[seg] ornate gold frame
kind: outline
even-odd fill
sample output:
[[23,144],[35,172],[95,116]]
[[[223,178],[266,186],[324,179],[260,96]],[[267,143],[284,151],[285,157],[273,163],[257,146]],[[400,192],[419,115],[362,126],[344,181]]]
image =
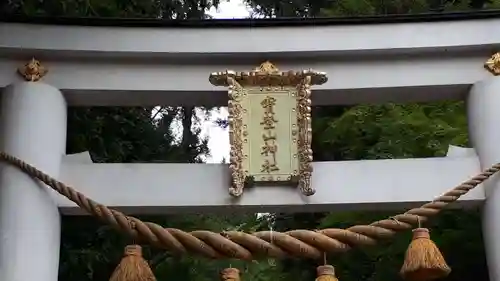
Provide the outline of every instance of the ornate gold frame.
[[243,145],[248,134],[246,128],[244,128],[242,115],[244,110],[241,103],[242,98],[246,93],[244,87],[261,87],[271,91],[293,86],[297,89],[297,141],[299,168],[297,175],[289,177],[290,181],[297,183],[302,194],[309,196],[314,194],[315,190],[311,187],[312,163],[312,156],[311,141],[312,137],[311,120],[311,85],[319,85],[327,82],[326,73],[310,70],[281,72],[270,62],[266,61],[254,70],[250,72],[237,72],[231,71],[217,72],[210,74],[209,81],[215,86],[224,86],[228,87],[229,134],[231,147],[230,154],[231,185],[228,192],[235,197],[241,196],[245,187],[252,184],[256,180],[247,175],[242,167],[242,163],[245,156],[243,152]]

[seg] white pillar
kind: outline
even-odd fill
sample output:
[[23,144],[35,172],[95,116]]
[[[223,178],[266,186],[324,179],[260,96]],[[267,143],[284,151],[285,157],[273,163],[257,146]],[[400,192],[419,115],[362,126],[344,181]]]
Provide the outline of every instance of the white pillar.
[[[58,277],[60,238],[60,215],[56,205],[51,198],[47,187],[11,166],[2,165],[0,172],[0,281],[57,281]],[[9,86],[3,91],[0,115],[0,134],[1,142],[0,149],[21,159],[33,165],[54,177],[58,177],[62,158],[65,153],[66,139],[67,107],[64,98],[59,90],[41,82],[19,82]]]
[[[467,107],[468,109],[468,117],[469,137],[478,155],[483,170],[500,161],[500,77],[493,77],[492,77],[476,83],[472,88],[469,94]],[[486,201],[484,206],[482,223],[489,274],[491,281],[500,281],[500,176],[496,175],[485,183]]]

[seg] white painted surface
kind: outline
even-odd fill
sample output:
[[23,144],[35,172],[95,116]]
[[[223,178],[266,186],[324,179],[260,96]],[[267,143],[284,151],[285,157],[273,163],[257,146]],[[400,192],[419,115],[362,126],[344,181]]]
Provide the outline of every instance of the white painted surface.
[[[469,134],[472,142],[477,152],[482,167],[486,168],[496,163],[500,162],[500,94],[500,77],[491,77],[474,85],[470,93],[468,100]],[[491,281],[500,281],[500,182],[500,178],[497,174],[484,184],[485,187],[486,199],[483,212],[483,234],[485,242],[485,248],[487,256],[488,268]]]
[[[394,101],[398,102],[452,99],[464,99],[472,84],[491,75],[481,66],[490,54],[486,52],[471,54],[458,54],[450,56],[388,57],[381,56],[376,59],[353,58],[352,60],[309,60],[303,61],[291,59],[275,62],[281,70],[298,70],[310,68],[326,72],[329,78],[327,83],[313,87],[312,104],[345,104]],[[227,89],[223,87],[214,87],[208,82],[209,73],[231,69],[237,71],[249,71],[262,62],[257,60],[243,65],[219,64],[174,64],[163,62],[155,63],[139,62],[87,60],[57,61],[48,59],[41,61],[51,70],[45,81],[62,90],[71,105],[180,105],[185,104],[198,105],[227,105]],[[0,87],[9,84],[17,74],[12,70],[23,64],[24,60],[10,60],[0,59]]]
[[87,151],[83,152],[68,155],[64,155],[62,159],[62,165],[75,163],[92,164],[93,162],[89,152]]
[[406,23],[295,27],[211,28],[143,28],[109,27],[59,26],[4,23],[0,24],[0,50],[25,49],[29,51],[77,51],[95,54],[108,52],[114,54],[147,56],[151,57],[160,54],[185,54],[272,53],[305,52],[357,53],[366,51],[383,50],[391,51],[416,48],[429,49],[443,49],[464,48],[472,46],[500,44],[500,36],[495,27],[500,25],[500,19],[482,19],[477,20],[410,23]]
[[[60,176],[62,181],[76,187],[79,191],[93,199],[108,206],[122,208],[128,212],[136,214],[142,213],[155,214],[186,211],[193,213],[204,211],[236,211],[240,207],[245,207],[245,211],[288,211],[292,212],[350,210],[409,207],[431,200],[479,172],[479,164],[476,156],[468,157],[386,160],[343,161],[314,163],[313,186],[317,191],[313,197],[303,197],[294,187],[256,187],[246,190],[240,200],[234,201],[228,193],[229,175],[227,165],[207,164],[84,164],[68,163],[62,167]],[[483,189],[479,187],[463,198],[461,204],[480,204],[484,199]],[[63,213],[79,213],[75,205],[58,195],[57,201]]]
[[0,23],[0,88],[8,85],[16,75],[14,69],[35,55],[51,70],[46,82],[62,90],[69,105],[121,105],[125,106],[156,105],[200,105],[215,106],[227,104],[227,91],[222,87],[214,87],[208,81],[208,75],[213,72],[226,70],[247,71],[257,66],[263,58],[272,60],[282,70],[299,70],[312,68],[327,73],[330,79],[327,83],[313,88],[313,103],[317,105],[441,100],[446,99],[463,99],[472,84],[489,76],[482,66],[485,59],[500,46],[500,35],[491,29],[500,23],[500,19],[479,19],[475,20],[412,23],[293,27],[239,28],[147,28],[65,26]]
[[[47,188],[12,166],[2,165],[0,172],[0,280],[11,281],[25,281],[29,280],[46,281],[56,281],[58,275],[60,236],[60,217],[56,204],[52,199]],[[58,177],[62,155],[65,153],[66,137],[66,104],[62,95],[56,88],[42,83],[20,82],[7,87],[2,96],[1,121],[2,150],[26,161],[54,176]]]
[[461,157],[478,157],[474,148],[467,148],[451,145],[450,145],[447,152],[446,157],[450,158],[450,157],[454,158]]

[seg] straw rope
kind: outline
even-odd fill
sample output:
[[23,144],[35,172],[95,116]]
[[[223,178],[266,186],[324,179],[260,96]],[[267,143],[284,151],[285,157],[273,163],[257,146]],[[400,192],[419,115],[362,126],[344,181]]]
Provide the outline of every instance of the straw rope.
[[449,204],[455,202],[460,197],[486,180],[500,170],[500,163],[496,164],[432,201],[421,206],[390,218],[374,222],[369,225],[358,225],[345,229],[337,229],[333,228],[314,231],[308,230],[293,230],[285,232],[263,231],[250,234],[242,232],[232,231],[219,233],[203,230],[188,232],[171,228],[164,228],[157,224],[143,221],[107,207],[92,200],[70,187],[46,174],[16,157],[0,152],[0,160],[17,167],[30,176],[39,180],[70,200],[89,213],[106,223],[142,242],[146,242],[178,254],[192,253],[211,258],[232,258],[250,260],[263,256],[282,258],[286,256],[292,256],[306,258],[321,259],[325,252],[341,253],[355,247],[373,245],[376,241],[392,237],[397,232],[410,229],[419,222],[423,222],[438,213]]

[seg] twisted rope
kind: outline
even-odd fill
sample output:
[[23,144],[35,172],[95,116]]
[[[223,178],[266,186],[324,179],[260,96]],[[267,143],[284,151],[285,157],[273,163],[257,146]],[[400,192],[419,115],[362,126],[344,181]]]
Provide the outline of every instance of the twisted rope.
[[39,180],[52,188],[59,193],[75,203],[90,214],[124,232],[137,240],[146,242],[178,254],[192,253],[211,258],[233,258],[247,260],[251,260],[261,256],[268,256],[276,258],[282,258],[286,256],[320,259],[325,252],[342,253],[356,246],[363,246],[374,245],[376,241],[392,237],[397,232],[410,229],[415,225],[437,214],[449,204],[455,202],[462,196],[486,180],[500,170],[500,162],[495,165],[461,184],[431,202],[390,218],[374,222],[369,225],[358,225],[345,229],[332,228],[314,231],[308,230],[293,230],[285,232],[263,231],[250,234],[236,231],[231,231],[220,233],[202,230],[187,232],[172,228],[164,228],[157,224],[140,220],[111,209],[88,198],[79,192],[21,160],[4,152],[0,152],[0,159],[18,168],[30,176]]

